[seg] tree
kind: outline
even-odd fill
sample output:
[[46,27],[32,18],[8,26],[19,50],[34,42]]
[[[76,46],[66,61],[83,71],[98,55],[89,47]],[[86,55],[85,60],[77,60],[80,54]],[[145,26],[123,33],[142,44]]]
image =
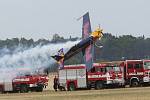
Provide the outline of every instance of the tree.
[[50,41],[54,43],[61,42],[66,42],[64,38],[59,36],[58,34],[54,34],[52,40]]

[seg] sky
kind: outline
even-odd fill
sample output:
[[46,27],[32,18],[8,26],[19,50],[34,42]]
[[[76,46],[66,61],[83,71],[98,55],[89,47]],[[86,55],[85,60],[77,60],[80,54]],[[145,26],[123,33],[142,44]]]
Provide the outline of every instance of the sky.
[[73,37],[81,37],[82,21],[83,20],[77,21],[77,19],[88,11],[90,15],[91,20],[92,30],[94,30],[99,24],[103,28],[104,32],[107,32],[111,33],[116,36],[125,35],[127,34],[135,36],[140,36],[145,35],[146,37],[150,37],[150,0],[0,0],[0,39],[4,40],[8,38],[13,38],[17,37],[19,38],[24,37],[28,39],[33,38],[34,40],[41,39],[51,39],[54,33],[55,34],[56,33],[63,37],[67,38],[71,35]]

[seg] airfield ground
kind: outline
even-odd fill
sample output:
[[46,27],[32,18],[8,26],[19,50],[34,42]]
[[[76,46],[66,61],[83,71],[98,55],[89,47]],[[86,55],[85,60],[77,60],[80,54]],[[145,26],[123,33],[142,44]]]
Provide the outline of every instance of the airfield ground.
[[48,87],[42,92],[38,92],[20,93],[12,93],[0,94],[0,100],[150,100],[150,87],[146,87],[130,88],[121,88],[113,89],[95,90],[87,90],[69,91],[61,91],[55,92],[52,87],[53,85],[53,78],[56,74],[57,73],[53,73],[49,75],[49,79],[50,78]]
[[150,87],[139,87],[137,88],[125,88],[113,89],[95,90],[90,90],[72,91],[65,91],[61,92],[61,91],[56,92],[52,90],[48,90],[43,92],[39,92],[21,93],[14,93],[4,94],[0,94],[0,100],[150,100]]

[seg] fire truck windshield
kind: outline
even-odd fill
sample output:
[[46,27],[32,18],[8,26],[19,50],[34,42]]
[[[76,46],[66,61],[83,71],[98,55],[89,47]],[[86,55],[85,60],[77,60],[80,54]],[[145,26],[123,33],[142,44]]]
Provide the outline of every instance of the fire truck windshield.
[[113,67],[111,66],[107,66],[106,68],[108,72],[111,71],[113,71]]
[[115,66],[114,69],[115,72],[119,72],[120,70],[121,69],[117,66]]
[[144,69],[150,69],[150,62],[144,62]]
[[110,66],[106,67],[107,69],[107,71],[111,71],[118,72],[120,71],[120,68],[117,66]]

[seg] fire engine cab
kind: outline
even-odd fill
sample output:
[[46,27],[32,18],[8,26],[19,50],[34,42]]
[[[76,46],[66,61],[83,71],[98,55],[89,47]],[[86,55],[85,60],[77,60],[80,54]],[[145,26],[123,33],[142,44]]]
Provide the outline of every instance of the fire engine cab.
[[91,89],[89,88],[101,89],[106,87],[110,85],[117,86],[124,86],[124,82],[123,73],[121,67],[111,64],[104,64],[94,63],[93,68],[89,71],[87,73],[86,66],[84,65],[72,65],[64,66],[64,68],[59,70],[58,72],[58,76],[59,88],[61,90],[70,90],[70,91],[81,88],[86,88]]
[[125,84],[127,84],[131,86],[132,87],[136,87],[140,85],[147,84],[149,84],[150,82],[150,60],[128,60],[124,61],[119,65],[124,68],[124,76]]

